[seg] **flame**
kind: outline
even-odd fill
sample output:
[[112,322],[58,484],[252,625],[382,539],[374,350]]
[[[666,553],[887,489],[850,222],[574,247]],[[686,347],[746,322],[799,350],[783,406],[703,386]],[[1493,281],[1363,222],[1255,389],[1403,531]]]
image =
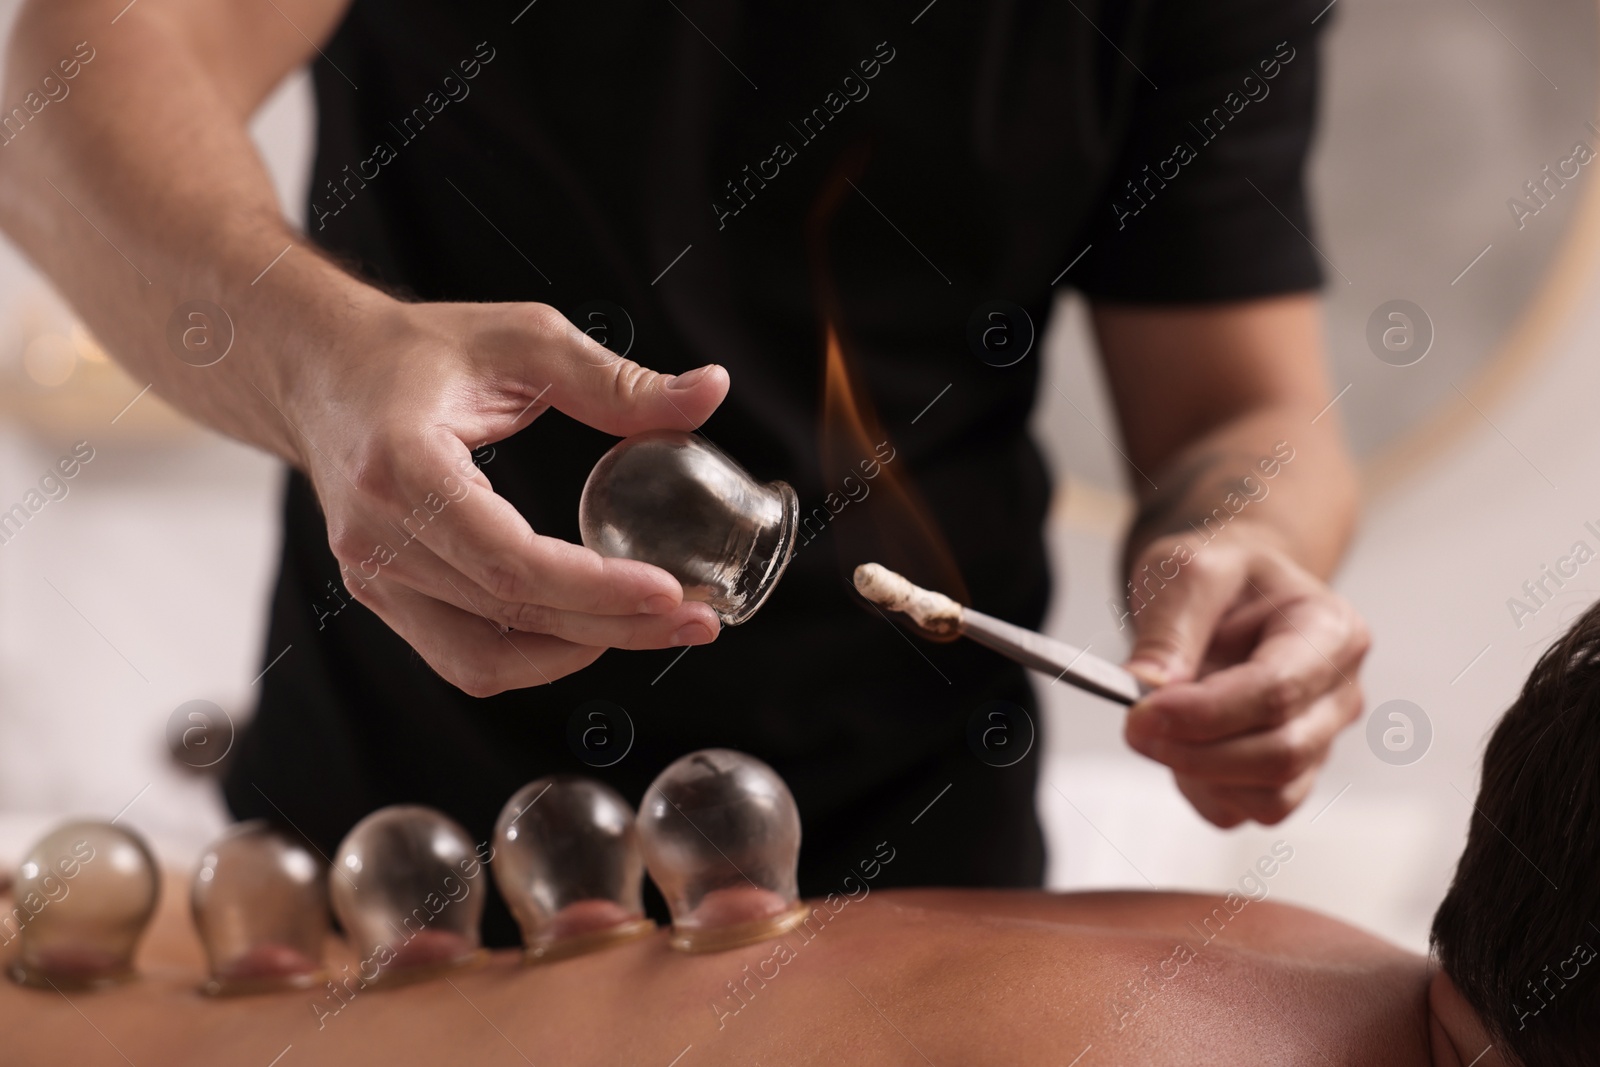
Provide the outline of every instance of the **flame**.
[[[954,554],[910,478],[906,460],[883,429],[848,359],[832,322],[826,325],[826,349],[821,430],[819,436],[821,471],[829,493],[820,510],[832,515],[831,528],[843,575],[850,576],[860,563],[878,562],[921,586],[939,591],[964,604],[971,603]],[[810,517],[814,524],[817,510]]]
[[879,420],[859,374],[841,340],[843,311],[827,265],[827,225],[865,168],[866,152],[858,146],[845,153],[822,190],[808,220],[808,241],[814,284],[824,327],[824,381],[819,438],[820,466],[826,495],[821,506],[802,516],[802,538],[809,537],[824,517],[838,552],[841,571],[847,580],[859,563],[878,562],[924,587],[943,593],[964,604],[971,603],[955,556],[911,480],[905,456],[897,450]]

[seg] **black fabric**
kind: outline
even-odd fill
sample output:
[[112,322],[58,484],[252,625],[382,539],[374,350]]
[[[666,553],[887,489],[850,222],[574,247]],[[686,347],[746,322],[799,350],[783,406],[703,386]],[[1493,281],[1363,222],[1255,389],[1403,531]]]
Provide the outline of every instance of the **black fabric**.
[[[730,368],[733,392],[704,432],[758,476],[793,483],[808,514],[837,492],[818,464],[824,277],[851,357],[896,449],[892,470],[911,479],[950,544],[975,606],[1030,627],[1042,622],[1050,581],[1041,537],[1049,479],[1025,428],[1037,381],[1037,357],[1000,369],[976,359],[965,338],[969,316],[992,298],[1022,306],[1042,331],[1056,278],[1104,299],[1163,302],[1234,299],[1309,288],[1318,282],[1300,173],[1314,105],[1316,5],[1266,0],[958,4],[735,3],[730,0],[450,5],[437,0],[357,0],[314,71],[320,117],[310,236],[377,282],[424,300],[544,301],[570,314],[597,298],[626,308],[637,332],[630,356],[668,373],[715,361]],[[332,613],[339,572],[307,482],[291,474],[285,499],[285,539],[267,657],[293,646],[263,679],[260,711],[241,739],[225,788],[234,813],[291,821],[329,853],[356,819],[385,804],[416,801],[444,809],[485,840],[500,806],[525,781],[556,770],[594,773],[637,803],[652,776],[678,755],[702,746],[732,746],[768,760],[789,782],[803,811],[802,891],[829,893],[884,840],[897,851],[877,884],[1038,885],[1045,858],[1034,806],[1038,750],[1006,769],[980,762],[967,741],[967,721],[991,698],[1036,707],[1023,672],[971,643],[918,644],[851,598],[833,526],[802,548],[773,598],[751,622],[701,649],[607,654],[593,668],[539,689],[474,701],[442,682],[373,615],[354,605]],[[553,413],[481,456],[490,479],[542,532],[575,540],[578,492],[609,438]],[[638,735],[627,757],[603,771],[584,767],[566,741],[570,716],[594,698],[626,708]],[[1195,154],[1131,216],[1127,188],[1187,137]],[[1226,99],[1277,54],[1292,48],[1260,99],[1235,108]],[[826,259],[808,258],[807,221],[831,187],[843,193],[820,227]],[[513,938],[498,902],[486,927],[492,944]],[[1213,139],[1187,126],[1221,108]]]

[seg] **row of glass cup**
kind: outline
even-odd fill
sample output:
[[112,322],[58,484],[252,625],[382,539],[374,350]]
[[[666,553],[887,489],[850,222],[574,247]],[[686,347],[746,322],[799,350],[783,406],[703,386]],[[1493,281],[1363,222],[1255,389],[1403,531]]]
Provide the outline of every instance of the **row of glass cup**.
[[[307,843],[260,820],[238,824],[205,851],[191,887],[192,914],[210,965],[206,993],[230,994],[313,987],[329,979],[322,956],[330,929],[330,904],[358,961],[348,968],[366,987],[401,984],[472,964],[482,958],[478,928],[485,898],[487,866],[521,929],[528,962],[550,962],[645,936],[656,930],[641,908],[642,875],[646,868],[670,906],[672,947],[688,952],[719,951],[789,931],[807,916],[795,883],[801,827],[793,797],[780,777],[763,762],[729,749],[709,749],[678,759],[651,783],[638,817],[624,799],[601,781],[566,775],[538,779],[511,796],[499,815],[491,841],[475,845],[464,829],[440,812],[414,804],[385,807],[361,820],[343,839],[329,867]],[[13,877],[11,911],[0,922],[0,939],[19,942],[8,972],[23,985],[61,989],[97,988],[132,978],[134,949],[158,906],[159,872],[150,850],[134,832],[105,822],[74,822],[58,827],[34,846]]]

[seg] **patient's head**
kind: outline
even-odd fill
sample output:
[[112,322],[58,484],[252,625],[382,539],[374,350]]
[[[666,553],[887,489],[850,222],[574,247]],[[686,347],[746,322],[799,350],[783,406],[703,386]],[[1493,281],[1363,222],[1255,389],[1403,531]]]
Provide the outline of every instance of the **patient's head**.
[[1600,606],[1591,607],[1539,660],[1516,701],[1501,719],[1487,746],[1477,807],[1453,883],[1434,920],[1431,938],[1439,961],[1460,994],[1474,1008],[1501,1049],[1508,1048],[1529,1065],[1591,1064],[1600,1040],[1600,766]]

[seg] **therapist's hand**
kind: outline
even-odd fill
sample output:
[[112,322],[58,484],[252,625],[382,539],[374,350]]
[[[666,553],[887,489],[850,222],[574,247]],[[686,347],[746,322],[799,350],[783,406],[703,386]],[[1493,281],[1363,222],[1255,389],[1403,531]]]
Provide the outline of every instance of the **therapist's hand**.
[[1130,478],[1140,503],[1123,551],[1134,595],[1127,604],[1136,639],[1129,667],[1163,687],[1129,711],[1125,735],[1135,749],[1172,767],[1181,790],[1203,817],[1221,826],[1281,820],[1306,797],[1338,731],[1359,716],[1361,701],[1356,672],[1368,645],[1366,628],[1351,607],[1325,585],[1348,544],[1359,510],[1359,484],[1329,387],[1317,298],[1309,292],[1235,301],[1164,306],[1095,304],[1094,322],[1124,439]]
[[472,461],[472,452],[521,430],[550,407],[607,433],[624,436],[656,428],[693,429],[710,416],[729,390],[727,371],[713,364],[677,377],[659,374],[607,351],[550,307],[539,304],[405,304],[386,300],[361,312],[362,325],[318,361],[303,360],[304,375],[284,399],[282,414],[296,426],[300,466],[311,478],[327,518],[330,545],[349,591],[401,636],[445,679],[475,697],[546,683],[591,664],[607,648],[658,648],[710,642],[720,630],[716,614],[704,603],[684,602],[680,584],[664,570],[638,562],[611,558],[535,531]]
[[1131,567],[1134,576],[1178,574],[1162,586],[1151,580],[1143,603],[1132,601],[1135,644],[1126,665],[1159,689],[1129,710],[1125,737],[1134,749],[1172,768],[1179,788],[1205,819],[1226,829],[1251,818],[1267,825],[1283,820],[1307,796],[1337,734],[1360,714],[1363,700],[1356,672],[1371,642],[1366,625],[1349,603],[1278,548],[1270,532],[1237,522],[1209,544],[1194,536],[1161,538],[1148,544]]
[[[601,557],[534,531],[471,463],[471,450],[506,438],[551,406],[610,434],[696,426],[719,405],[730,383],[716,366],[672,380],[614,356],[542,304],[403,304],[344,270],[283,218],[274,184],[250,139],[249,119],[289,73],[304,68],[347,16],[348,0],[281,0],[268,4],[222,4],[197,0],[34,0],[20,6],[7,50],[8,72],[47,70],[74,53],[93,68],[23,141],[0,152],[0,228],[45,271],[130,374],[198,422],[298,465],[314,482],[346,585],[449,681],[475,696],[541,684],[586,666],[608,647],[645,648],[710,641],[719,625],[705,604],[684,604],[679,584],[658,568]],[[20,99],[26,85],[12,76],[6,98]],[[98,47],[90,57],[72,45],[87,39]]]

